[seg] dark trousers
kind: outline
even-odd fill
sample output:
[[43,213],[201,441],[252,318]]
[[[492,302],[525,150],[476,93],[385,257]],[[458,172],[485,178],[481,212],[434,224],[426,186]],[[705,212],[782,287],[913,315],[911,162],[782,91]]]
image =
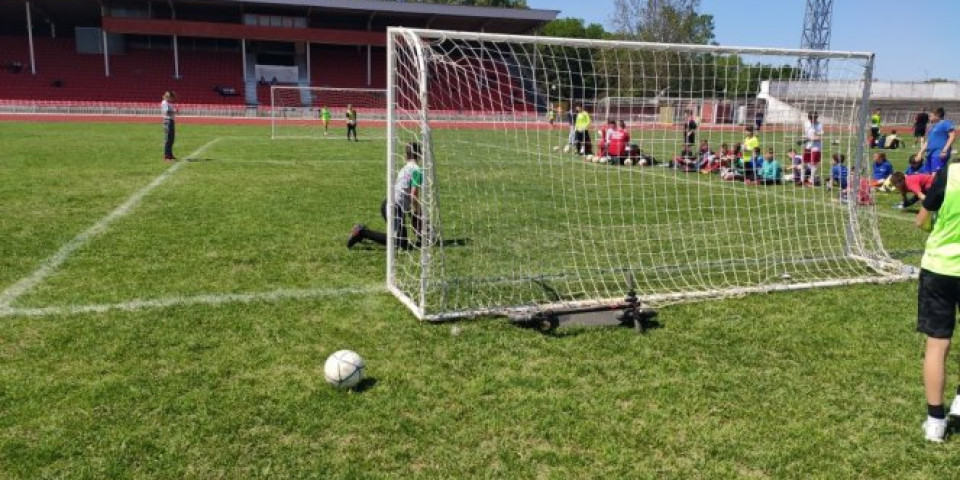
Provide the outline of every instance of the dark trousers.
[[[411,217],[415,231],[419,236],[420,226],[420,219],[411,213],[407,214],[399,204],[395,204],[393,213],[395,248],[406,249],[411,247],[408,237],[408,231],[406,223],[406,219],[408,215]],[[361,233],[364,239],[370,240],[381,245],[387,245],[387,237],[386,233],[365,229]],[[387,220],[386,212],[387,204],[385,199],[381,205],[381,213],[384,219]]]
[[356,142],[357,138],[357,128],[355,124],[348,124],[347,127],[347,136],[348,140],[349,140],[351,136],[351,131],[353,135],[353,138]]
[[172,119],[165,119],[163,125],[165,137],[164,146],[164,158],[173,158],[173,145],[175,141],[175,121]]
[[582,154],[587,155],[592,154],[592,145],[589,130],[583,131],[575,131],[575,146],[577,154]]

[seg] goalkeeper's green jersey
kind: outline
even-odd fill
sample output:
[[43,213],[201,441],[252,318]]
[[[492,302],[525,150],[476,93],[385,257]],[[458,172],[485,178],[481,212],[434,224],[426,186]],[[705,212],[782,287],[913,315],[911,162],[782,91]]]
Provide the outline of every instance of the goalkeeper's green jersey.
[[327,121],[331,120],[331,113],[329,109],[324,107],[321,111],[321,116],[322,120]]
[[591,120],[590,115],[584,110],[576,114],[575,126],[575,130],[581,132],[586,131],[590,128]]

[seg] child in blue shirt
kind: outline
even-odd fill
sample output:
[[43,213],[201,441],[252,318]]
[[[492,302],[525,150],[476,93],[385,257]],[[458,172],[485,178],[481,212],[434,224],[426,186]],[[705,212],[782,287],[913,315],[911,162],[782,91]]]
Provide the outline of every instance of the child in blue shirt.
[[935,109],[931,118],[933,124],[930,128],[918,154],[926,159],[922,173],[937,173],[944,165],[948,164],[953,144],[955,137],[954,126],[952,122],[944,117],[945,113],[944,109],[941,107]]
[[775,159],[774,150],[773,148],[768,148],[767,155],[766,157],[760,157],[760,171],[758,184],[765,185],[778,185],[782,184],[782,168],[779,162]]
[[909,157],[909,164],[903,173],[906,175],[913,175],[923,173],[923,160],[918,156],[914,155]]
[[893,166],[887,158],[885,153],[879,152],[874,155],[874,162],[872,172],[871,187],[875,188],[879,188],[887,182],[894,171]]
[[847,182],[848,178],[848,168],[844,165],[845,161],[845,156],[842,154],[833,154],[832,161],[833,166],[831,170],[831,186],[837,184],[841,189],[846,190],[848,186]]

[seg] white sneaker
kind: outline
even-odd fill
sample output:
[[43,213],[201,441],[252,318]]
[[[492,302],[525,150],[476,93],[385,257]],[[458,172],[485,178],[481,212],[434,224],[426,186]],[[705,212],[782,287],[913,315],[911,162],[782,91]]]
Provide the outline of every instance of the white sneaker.
[[922,425],[924,431],[925,439],[932,442],[943,443],[947,427],[947,419],[935,419],[928,416],[927,420]]
[[960,395],[957,395],[953,401],[950,410],[948,414],[950,416],[956,417],[960,417]]

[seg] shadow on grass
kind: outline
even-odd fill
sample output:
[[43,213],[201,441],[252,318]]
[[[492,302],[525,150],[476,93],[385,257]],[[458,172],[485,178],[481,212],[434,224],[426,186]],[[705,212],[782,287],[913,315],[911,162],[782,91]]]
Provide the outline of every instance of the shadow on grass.
[[357,393],[362,393],[367,391],[373,388],[378,382],[377,378],[368,377],[365,378],[355,387],[351,390]]
[[[385,246],[372,241],[365,240],[349,248],[352,250],[360,250],[364,251],[375,250],[385,251]],[[467,238],[459,238],[455,239],[444,240],[438,244],[443,247],[455,247],[466,246],[470,244],[470,240]]]

